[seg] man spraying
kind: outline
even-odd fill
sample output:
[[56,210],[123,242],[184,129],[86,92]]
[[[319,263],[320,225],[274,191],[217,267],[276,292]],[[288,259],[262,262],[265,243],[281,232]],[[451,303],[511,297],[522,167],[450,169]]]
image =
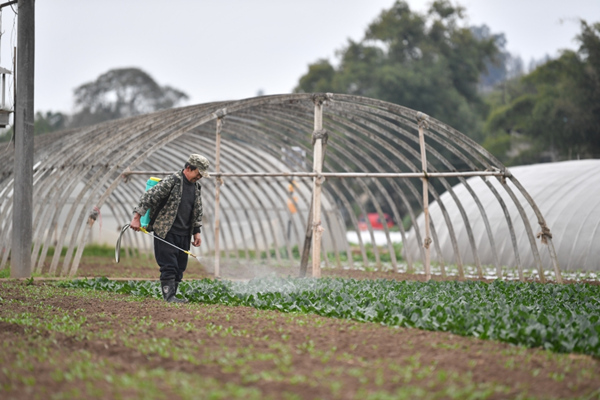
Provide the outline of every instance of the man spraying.
[[201,246],[201,233],[203,210],[201,196],[201,187],[199,182],[202,177],[208,177],[209,162],[205,157],[197,154],[191,154],[185,164],[184,169],[173,174],[162,180],[142,195],[138,204],[134,210],[130,228],[136,231],[141,231],[141,217],[150,208],[150,222],[146,231],[154,231],[154,252],[156,261],[160,268],[160,274],[161,288],[165,301],[177,303],[188,302],[175,296],[188,262],[188,255],[181,250],[189,251],[191,242],[195,247]]

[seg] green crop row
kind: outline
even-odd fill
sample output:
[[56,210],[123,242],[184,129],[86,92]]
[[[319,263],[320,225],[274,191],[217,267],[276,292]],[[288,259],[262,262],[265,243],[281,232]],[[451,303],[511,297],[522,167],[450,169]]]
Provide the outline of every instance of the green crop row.
[[[356,262],[363,262],[363,257],[359,245],[354,243],[350,243],[350,252],[340,251],[336,256],[336,252],[327,252],[326,256],[330,262],[335,262],[338,258],[342,262],[347,262],[349,257]],[[365,252],[368,261],[372,262],[376,261],[375,251],[379,252],[380,262],[391,262],[392,259],[387,246],[377,246],[377,251],[371,243],[364,244]],[[266,250],[258,252],[250,249],[246,249],[235,252],[227,251],[220,251],[222,257],[233,257],[242,259],[246,258],[253,259],[268,259]],[[301,256],[299,246],[297,245],[291,247],[291,256],[286,247],[281,247],[277,250],[273,249],[268,250],[271,258],[277,257],[277,251],[282,258],[300,260]],[[403,247],[402,243],[393,243],[392,246],[395,257],[398,261],[403,259],[402,252]]]
[[[562,285],[497,281],[489,283],[467,281],[423,282],[381,280],[269,278],[244,282],[204,280],[183,282],[180,286],[181,293],[192,302],[248,306],[285,312],[312,313],[324,316],[438,331],[446,331],[461,335],[497,340],[530,347],[541,347],[559,352],[576,352],[600,356],[600,286],[585,284]],[[88,280],[77,280],[58,283],[63,287],[88,288],[147,297],[161,297],[158,282],[142,281],[110,281],[104,277]]]

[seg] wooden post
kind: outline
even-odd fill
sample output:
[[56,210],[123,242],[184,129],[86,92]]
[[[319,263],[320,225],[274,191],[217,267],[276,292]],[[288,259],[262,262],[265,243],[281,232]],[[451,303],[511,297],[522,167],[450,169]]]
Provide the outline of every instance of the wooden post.
[[[327,94],[316,94],[312,96],[315,104],[315,121],[313,135],[313,146],[315,146],[317,136],[321,144],[321,160],[320,165],[323,165],[327,147],[328,136],[327,131],[322,129],[322,103],[329,98]],[[314,191],[313,189],[313,197],[312,195],[307,220],[307,225],[300,266],[299,275],[301,277],[305,277],[306,275],[309,257],[313,240]],[[317,120],[317,113],[321,113],[318,122]],[[316,130],[318,125],[321,129]],[[316,163],[313,159],[313,165]],[[316,107],[319,102],[320,106]]]
[[301,259],[299,275],[301,277],[305,277],[306,275],[309,256],[312,242],[312,236],[313,230],[312,231],[313,210],[313,200],[311,197],[311,201],[307,220],[307,224],[304,242],[303,249],[301,256]]
[[24,278],[31,276],[31,271],[33,224],[33,162],[34,146],[33,142],[34,110],[34,67],[35,29],[34,18],[35,4],[34,0],[18,0],[18,45],[17,76],[15,120],[14,194],[13,199],[13,218],[12,225],[13,231],[11,261],[11,278]]
[[[220,250],[219,246],[220,228],[220,188],[223,182],[221,177],[217,176],[215,179],[215,238],[214,236],[215,250],[214,273],[215,278],[220,278]],[[220,110],[215,114],[217,115],[216,128],[216,143],[215,166],[215,171],[218,175],[220,171],[220,151],[221,133],[223,121],[225,114],[224,110]]]
[[425,251],[425,258],[424,263],[426,279],[428,282],[431,278],[430,261],[430,250],[429,248],[432,241],[430,237],[430,226],[428,204],[428,186],[427,167],[426,152],[424,136],[424,129],[428,127],[428,116],[422,112],[418,112],[416,116],[418,122],[419,138],[421,154],[422,170],[425,175],[422,179],[423,185],[423,211],[425,223],[425,236],[423,244]]
[[[321,192],[324,179],[321,175],[313,178],[312,217],[312,227],[313,231],[312,246],[312,276],[316,278],[321,277],[320,259],[321,249],[321,242],[323,229],[321,223]],[[322,172],[323,160],[323,132],[322,109],[325,97],[321,96],[314,96],[313,99],[315,105],[314,118],[313,147],[314,151],[313,160],[313,172],[319,174]]]

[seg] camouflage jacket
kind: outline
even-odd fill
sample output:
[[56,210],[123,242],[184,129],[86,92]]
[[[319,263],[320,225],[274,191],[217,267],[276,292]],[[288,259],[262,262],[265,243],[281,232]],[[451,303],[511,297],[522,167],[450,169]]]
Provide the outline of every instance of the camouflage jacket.
[[[143,216],[149,208],[151,211],[151,218],[154,217],[153,211],[168,197],[167,201],[156,217],[153,225],[146,228],[153,231],[160,237],[164,238],[173,225],[178,210],[182,195],[182,179],[184,179],[183,172],[179,171],[158,182],[158,183],[142,195],[138,204],[134,211]],[[201,197],[201,187],[199,182],[195,182],[195,199],[193,207],[193,220],[190,235],[200,232],[202,225],[203,208]]]

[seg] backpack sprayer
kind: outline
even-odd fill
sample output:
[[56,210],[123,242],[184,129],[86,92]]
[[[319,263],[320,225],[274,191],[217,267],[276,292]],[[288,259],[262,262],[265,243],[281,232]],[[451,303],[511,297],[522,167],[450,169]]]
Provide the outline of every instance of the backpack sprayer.
[[[150,216],[150,210],[147,210],[146,214],[140,218],[140,222],[141,224],[140,231],[161,241],[183,252],[199,261],[200,261],[198,257],[189,251],[183,249],[147,231],[146,227],[149,225],[151,219]],[[121,243],[122,237],[124,233],[131,225],[127,224],[122,228],[115,247],[115,260],[118,264],[120,260],[120,253]],[[146,186],[146,191],[147,191],[158,183],[162,179],[158,178],[152,177],[148,179]]]
[[[148,209],[144,215],[140,218],[141,227],[147,227],[149,224],[151,220],[150,213],[151,209]],[[147,191],[153,187],[159,182],[162,180],[159,178],[154,177],[150,177],[147,182],[146,185],[146,191]]]

